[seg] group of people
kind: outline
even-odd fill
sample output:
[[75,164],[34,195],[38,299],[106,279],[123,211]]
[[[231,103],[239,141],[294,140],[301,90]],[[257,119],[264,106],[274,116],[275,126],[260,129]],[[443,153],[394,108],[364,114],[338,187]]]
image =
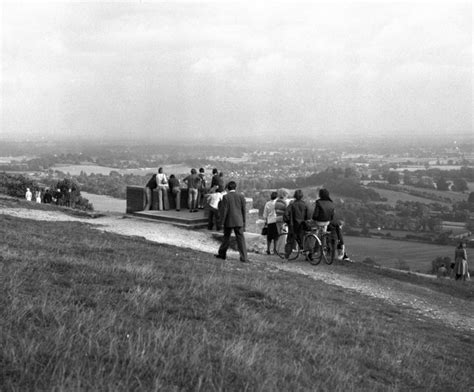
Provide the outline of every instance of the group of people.
[[299,189],[295,191],[292,202],[288,197],[288,192],[282,188],[277,192],[272,192],[270,199],[264,206],[263,215],[267,229],[267,247],[266,254],[271,255],[271,245],[273,242],[273,251],[276,252],[276,241],[282,232],[287,232],[287,237],[285,249],[285,256],[288,257],[296,241],[302,249],[305,232],[308,228],[306,223],[311,219],[322,232],[332,231],[337,239],[337,247],[343,252],[343,259],[349,259],[344,251],[344,242],[341,229],[343,222],[335,219],[335,207],[327,189],[323,188],[319,192],[319,199],[316,201],[314,210],[310,218],[310,212],[306,203],[303,199],[303,191]]
[[[244,234],[246,223],[246,201],[244,196],[236,191],[237,185],[235,181],[230,181],[225,187],[223,173],[214,168],[209,186],[206,182],[204,167],[198,171],[192,168],[190,174],[181,181],[188,187],[188,208],[191,213],[204,208],[206,202],[209,208],[208,229],[212,230],[214,225],[219,232],[223,228],[224,234],[223,241],[215,257],[225,260],[230,243],[230,236],[234,231],[241,262],[249,262]],[[180,211],[181,204],[181,186],[177,177],[172,174],[168,178],[160,166],[156,175],[155,173],[145,186],[146,194],[146,210],[151,209],[152,193],[154,189],[158,189],[158,210],[164,210],[169,209],[168,192],[175,198],[176,211]]]
[[[215,223],[217,231],[221,229],[220,219],[218,206],[225,190],[224,181],[224,175],[215,168],[212,171],[212,176],[210,184],[206,181],[205,168],[200,168],[198,172],[194,167],[190,172],[182,181],[187,188],[188,192],[187,206],[190,212],[196,212],[200,209],[203,209],[207,202],[210,208],[209,225],[211,230]],[[152,206],[152,193],[156,188],[158,196],[157,210],[170,210],[169,195],[174,199],[176,212],[181,210],[181,184],[178,178],[172,173],[168,178],[161,166],[157,173],[152,176],[145,186],[146,201],[145,210],[150,210]]]
[[30,188],[26,188],[25,197],[27,201],[33,201],[37,203],[41,203],[50,204],[52,203],[60,205],[64,204],[62,202],[63,196],[60,190],[58,188],[54,193],[48,188],[45,189],[43,193],[41,189],[34,190],[34,195]]

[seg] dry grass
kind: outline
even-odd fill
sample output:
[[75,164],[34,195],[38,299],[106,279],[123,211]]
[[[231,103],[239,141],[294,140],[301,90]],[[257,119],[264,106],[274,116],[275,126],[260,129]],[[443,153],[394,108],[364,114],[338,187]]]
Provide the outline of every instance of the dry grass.
[[446,327],[433,321],[419,319],[381,300],[366,297],[295,274],[279,272],[259,264],[241,265],[234,262],[221,263],[208,254],[150,243],[144,240],[97,232],[84,224],[36,222],[0,215],[0,316],[0,391],[42,390],[187,391],[310,391],[404,391],[408,390],[449,391],[468,390],[473,384],[474,335]]

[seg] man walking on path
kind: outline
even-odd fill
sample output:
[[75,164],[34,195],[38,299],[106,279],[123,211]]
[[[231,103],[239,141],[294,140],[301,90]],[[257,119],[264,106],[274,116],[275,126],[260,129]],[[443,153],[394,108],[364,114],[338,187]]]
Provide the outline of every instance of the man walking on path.
[[215,257],[225,260],[227,251],[229,247],[231,234],[233,229],[235,234],[241,262],[248,262],[246,244],[244,234],[245,229],[246,205],[244,195],[236,193],[236,183],[231,180],[227,186],[228,192],[222,199],[222,210],[221,221],[224,226],[224,236],[223,241]]

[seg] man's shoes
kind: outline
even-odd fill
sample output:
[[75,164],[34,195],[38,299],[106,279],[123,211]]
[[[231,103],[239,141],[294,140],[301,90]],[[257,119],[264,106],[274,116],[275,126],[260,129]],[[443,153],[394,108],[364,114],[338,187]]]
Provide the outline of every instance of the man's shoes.
[[240,261],[243,263],[249,263],[250,262],[249,259],[243,260],[241,259]]
[[271,253],[270,250],[267,250],[266,253],[268,255],[272,254]]
[[226,256],[222,256],[218,254],[215,254],[214,257],[219,259],[226,260]]
[[180,209],[176,209],[176,211],[180,211]]

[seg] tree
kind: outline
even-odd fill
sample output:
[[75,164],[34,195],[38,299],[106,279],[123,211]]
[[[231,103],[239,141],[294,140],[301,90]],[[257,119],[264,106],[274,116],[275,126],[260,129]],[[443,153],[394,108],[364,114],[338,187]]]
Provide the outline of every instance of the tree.
[[32,191],[39,188],[36,182],[22,175],[12,175],[4,173],[0,173],[0,192],[6,194],[10,196],[21,198],[25,197],[26,188],[30,188]]
[[445,191],[449,190],[449,185],[444,177],[440,177],[436,183],[437,187],[437,189],[441,191]]
[[453,190],[457,192],[462,192],[468,190],[469,188],[467,183],[466,180],[465,180],[461,178],[455,178],[453,181]]
[[470,192],[468,199],[468,203],[470,203],[474,204],[474,192]]
[[400,174],[396,171],[391,171],[387,174],[386,178],[389,184],[395,185],[400,183]]

